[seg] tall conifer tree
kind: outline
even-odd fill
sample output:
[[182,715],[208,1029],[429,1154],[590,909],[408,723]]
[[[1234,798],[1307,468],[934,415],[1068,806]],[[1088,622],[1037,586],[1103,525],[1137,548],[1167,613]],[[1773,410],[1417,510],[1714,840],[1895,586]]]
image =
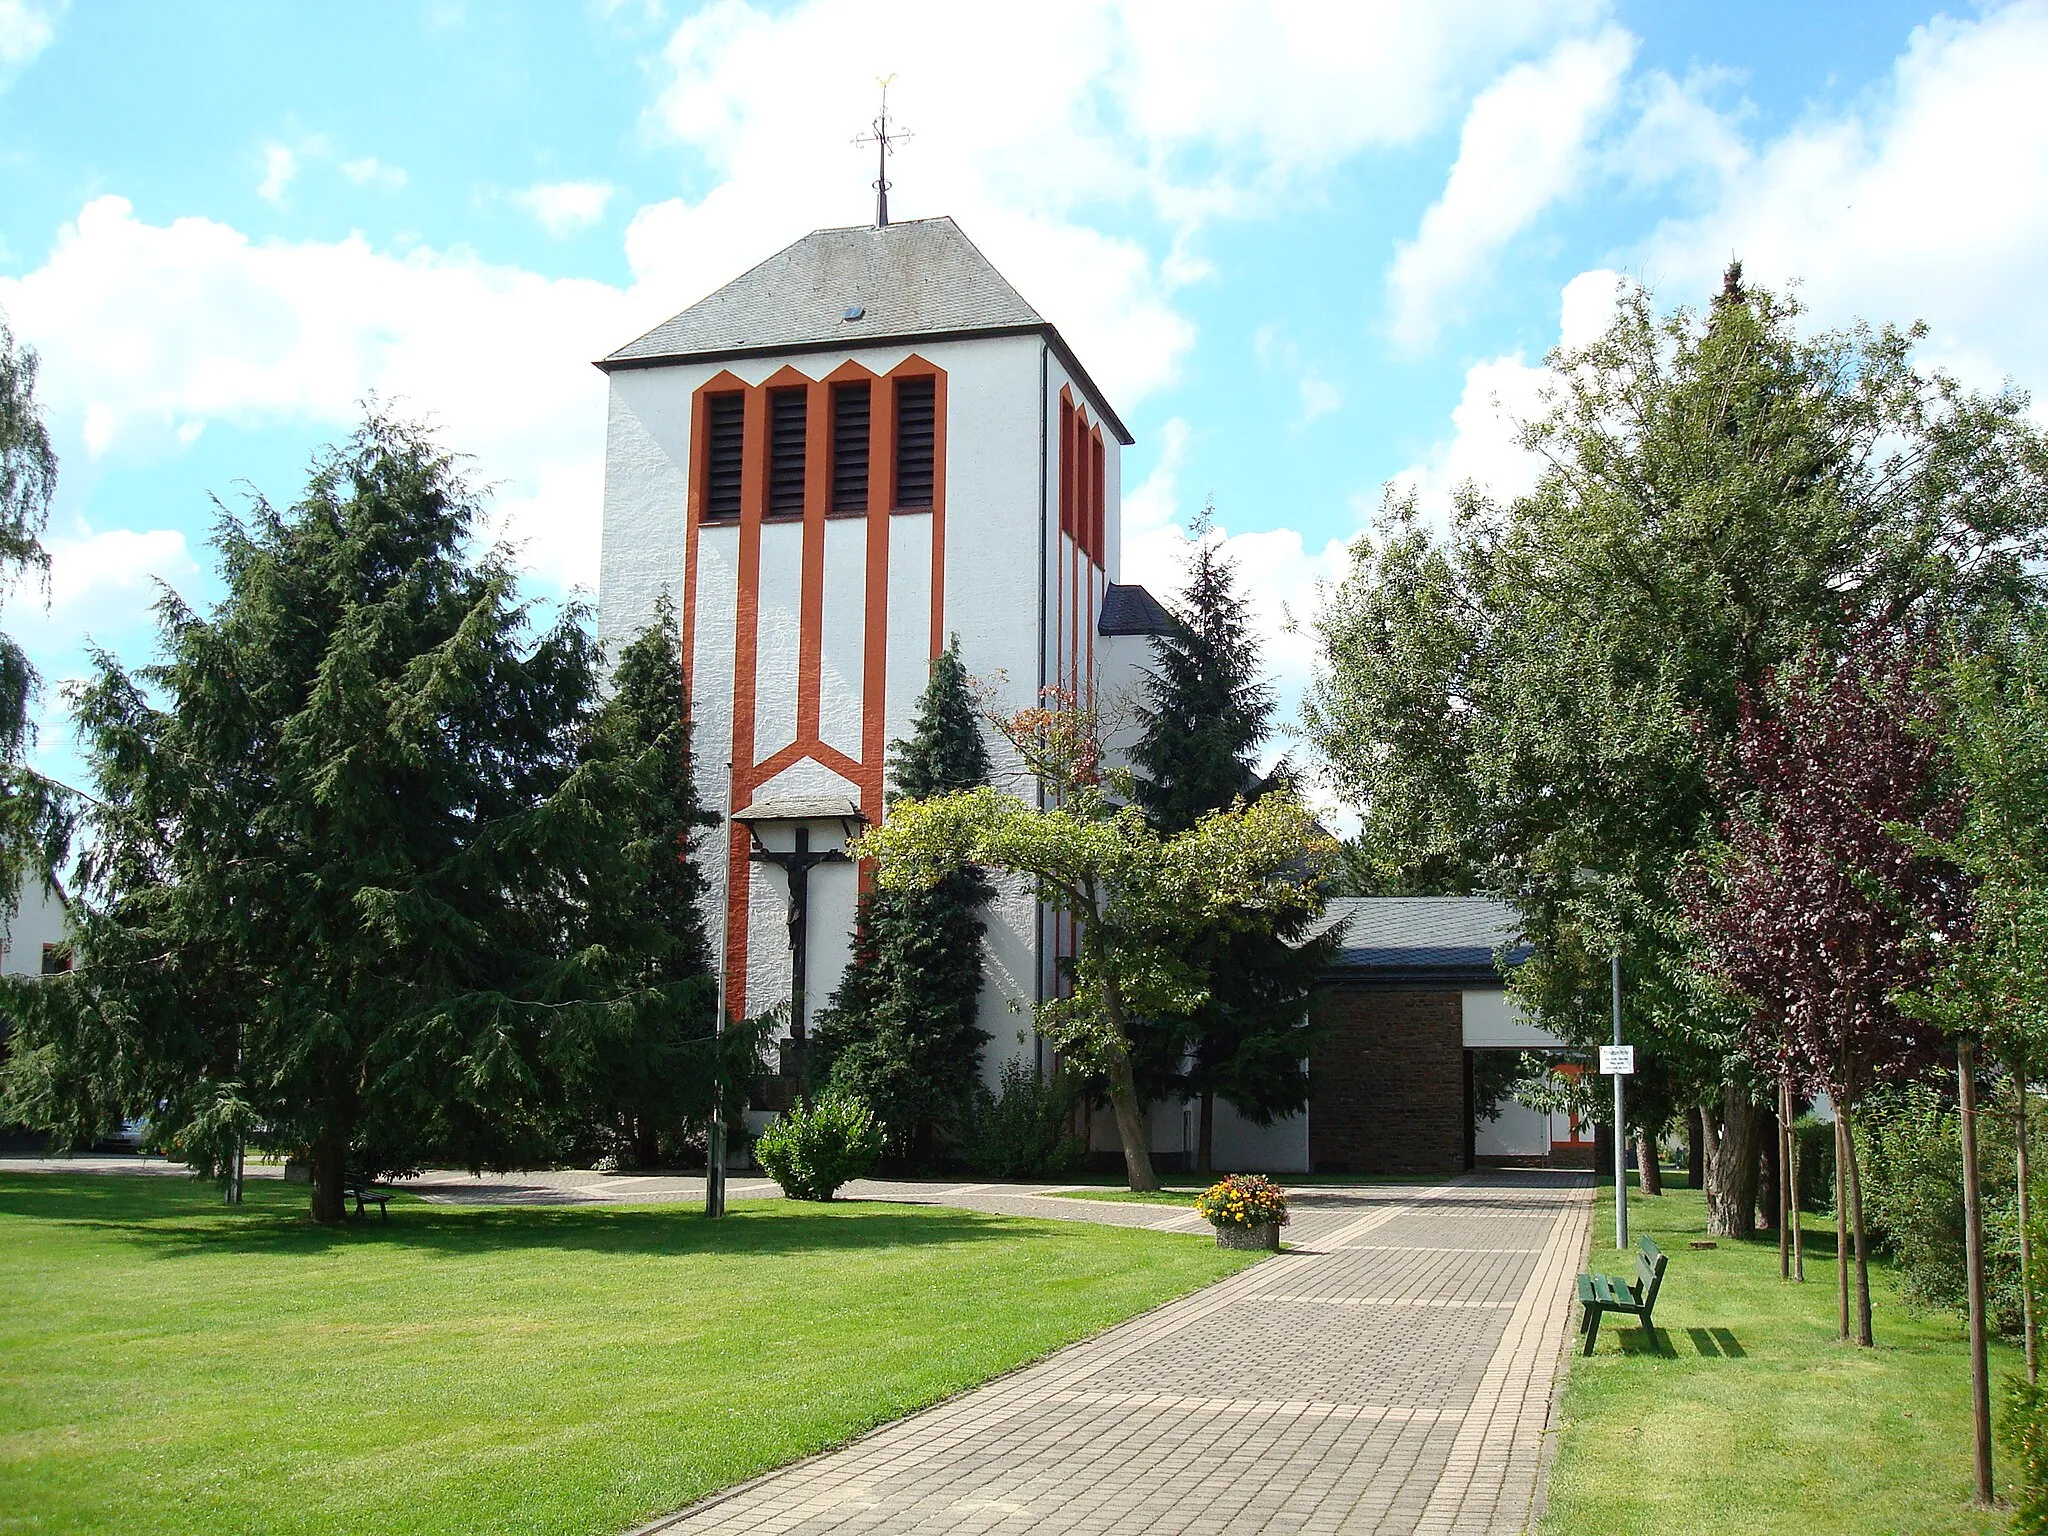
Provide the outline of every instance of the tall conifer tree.
[[480,507],[447,453],[417,428],[377,417],[324,456],[297,506],[223,517],[216,539],[225,596],[206,616],[162,599],[159,661],[134,676],[105,654],[74,700],[98,794],[79,908],[81,965],[52,983],[18,991],[19,1048],[6,1065],[8,1101],[27,1120],[84,1141],[122,1115],[143,1114],[195,1164],[218,1164],[252,1127],[311,1152],[313,1218],[341,1220],[346,1162],[383,1170],[430,1158],[501,1168],[547,1152],[562,1110],[610,1045],[639,1027],[668,988],[626,946],[594,941],[589,918],[647,872],[628,858],[643,785],[592,738],[596,650],[575,607],[538,633],[503,555],[471,547]]
[[[1234,567],[1210,533],[1210,511],[1197,520],[1185,585],[1174,604],[1175,629],[1154,639],[1155,667],[1142,686],[1142,734],[1134,749],[1137,798],[1155,827],[1167,834],[1186,830],[1206,815],[1283,784],[1285,769],[1263,781],[1256,770],[1256,754],[1268,735],[1274,706]],[[1201,1102],[1196,1166],[1206,1173],[1212,1166],[1215,1105],[1219,1097],[1261,1126],[1307,1103],[1308,993],[1331,958],[1335,937],[1312,938],[1318,913],[1298,910],[1263,926],[1202,929],[1186,935],[1187,951],[1207,976],[1208,1000],[1188,1018],[1154,1030],[1147,1054],[1161,1085],[1190,1093]]]
[[572,1121],[591,1126],[640,1168],[658,1166],[689,1125],[710,1112],[715,1063],[712,1054],[715,992],[700,904],[706,882],[688,847],[697,831],[720,823],[702,808],[696,792],[676,612],[664,591],[649,627],[618,653],[610,694],[597,713],[588,759],[604,771],[606,807],[623,858],[604,866],[617,876],[587,903],[586,942],[609,951],[636,1006],[595,1040],[572,1099]]
[[[870,889],[859,899],[852,962],[817,1026],[816,1049],[831,1085],[864,1098],[886,1125],[891,1154],[905,1161],[928,1165],[967,1112],[979,1074],[979,1052],[990,1036],[977,1023],[982,984],[982,909],[994,890],[979,868],[956,869],[926,889]],[[893,797],[920,800],[986,784],[991,766],[957,637],[933,662],[910,738],[892,743],[890,778]]]

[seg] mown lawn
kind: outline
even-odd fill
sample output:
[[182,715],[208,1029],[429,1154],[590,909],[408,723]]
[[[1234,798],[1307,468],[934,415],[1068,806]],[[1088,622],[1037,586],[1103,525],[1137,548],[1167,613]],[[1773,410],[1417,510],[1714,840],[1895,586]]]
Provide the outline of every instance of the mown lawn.
[[323,1232],[303,1220],[304,1189],[258,1180],[240,1211],[224,1211],[212,1187],[164,1177],[0,1175],[0,1532],[204,1533],[610,1533],[892,1419],[1223,1275],[1246,1261],[1199,1238],[918,1207],[768,1201],[740,1205],[721,1223],[674,1205],[465,1210],[394,1199],[390,1215]]
[[[1693,1536],[1697,1533],[1906,1536],[2003,1531],[2004,1515],[1970,1508],[1971,1452],[1965,1329],[1960,1317],[1906,1305],[1888,1267],[1872,1269],[1875,1351],[1837,1343],[1832,1231],[1810,1215],[1804,1286],[1779,1281],[1775,1237],[1698,1252],[1686,1243],[1705,1234],[1704,1199],[1682,1188],[1657,1199],[1631,1199],[1632,1238],[1647,1231],[1672,1257],[1657,1309],[1657,1354],[1645,1336],[1604,1319],[1597,1354],[1574,1358],[1563,1401],[1563,1431],[1541,1530],[1547,1536]],[[1613,1250],[1612,1193],[1606,1190],[1595,1215],[1593,1264],[1612,1274],[1633,1273]],[[1993,1380],[2021,1365],[2017,1349],[1996,1347]]]

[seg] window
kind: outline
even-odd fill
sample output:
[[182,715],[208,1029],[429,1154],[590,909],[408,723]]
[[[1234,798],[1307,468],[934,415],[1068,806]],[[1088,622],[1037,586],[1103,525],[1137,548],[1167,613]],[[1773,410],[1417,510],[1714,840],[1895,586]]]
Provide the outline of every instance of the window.
[[736,392],[709,396],[706,401],[707,434],[703,518],[707,521],[735,521],[740,516],[744,429],[744,396]]
[[771,515],[801,516],[804,509],[806,465],[807,390],[799,388],[773,390],[770,395],[770,454],[768,511]]
[[1104,445],[1098,429],[1090,438],[1090,483],[1089,487],[1090,519],[1088,533],[1090,554],[1097,567],[1106,567],[1106,497]]
[[830,506],[833,512],[864,512],[868,505],[871,393],[870,385],[865,381],[835,385],[832,392],[833,426],[833,464]]
[[44,943],[41,947],[41,974],[45,976],[62,974],[72,969],[72,957],[65,947],[55,943]]
[[898,379],[895,390],[896,424],[895,507],[903,509],[932,508],[934,489],[935,419],[935,381],[932,377]]

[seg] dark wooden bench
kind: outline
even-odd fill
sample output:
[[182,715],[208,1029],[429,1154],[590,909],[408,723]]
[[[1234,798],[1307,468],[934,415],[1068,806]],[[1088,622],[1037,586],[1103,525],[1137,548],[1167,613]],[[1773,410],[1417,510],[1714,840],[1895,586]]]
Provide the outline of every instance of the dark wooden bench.
[[348,1172],[344,1180],[344,1199],[354,1199],[356,1217],[366,1216],[366,1206],[373,1203],[377,1206],[383,1219],[388,1220],[388,1201],[392,1192],[389,1188],[379,1186],[366,1176],[355,1172]]
[[1654,1309],[1669,1258],[1648,1235],[1639,1239],[1635,1279],[1631,1282],[1607,1275],[1582,1273],[1577,1276],[1577,1293],[1582,1308],[1583,1354],[1593,1354],[1601,1319],[1607,1312],[1636,1317],[1644,1330],[1652,1329]]

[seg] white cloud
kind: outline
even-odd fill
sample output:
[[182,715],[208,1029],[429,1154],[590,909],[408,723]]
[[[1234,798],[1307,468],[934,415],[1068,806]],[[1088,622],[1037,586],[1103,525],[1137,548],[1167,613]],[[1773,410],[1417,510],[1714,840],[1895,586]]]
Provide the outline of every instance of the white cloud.
[[[1209,219],[1263,210],[1366,146],[1407,144],[1431,130],[1503,62],[1598,22],[1607,0],[1536,7],[1499,0],[1445,6],[1305,0],[1279,8],[1254,0],[1169,5],[1157,0],[1081,0],[1039,25],[998,10],[914,0],[879,8],[864,0],[811,0],[781,9],[720,0],[679,25],[666,50],[671,79],[651,117],[652,130],[697,148],[720,181],[706,196],[643,210],[628,241],[638,276],[662,273],[680,290],[700,293],[814,226],[857,223],[871,213],[870,162],[844,143],[874,113],[873,77],[894,73],[890,106],[916,134],[892,164],[892,211],[900,217],[951,212],[1033,304],[1060,326],[1120,406],[1172,380],[1195,332],[1175,303],[1175,290],[1208,270],[1187,237]],[[1174,233],[1164,254],[1091,223],[1102,208],[1157,213]]]
[[1312,371],[1303,376],[1298,385],[1298,394],[1302,410],[1301,422],[1308,423],[1341,408],[1343,401],[1342,391],[1335,383]]
[[1423,215],[1415,237],[1399,248],[1388,276],[1391,330],[1397,343],[1413,351],[1427,347],[1443,324],[1463,312],[1460,297],[1483,281],[1500,249],[1552,204],[1580,187],[1596,133],[1616,105],[1636,41],[1620,28],[1610,28],[1593,39],[1567,39],[1541,62],[1518,64],[1476,98],[1464,121],[1459,152],[1441,196]]
[[[1451,411],[1451,435],[1432,447],[1424,457],[1396,474],[1390,482],[1397,492],[1414,494],[1423,517],[1441,527],[1447,525],[1455,491],[1469,483],[1495,499],[1505,501],[1534,487],[1541,463],[1517,442],[1520,425],[1541,415],[1551,370],[1517,352],[1480,361],[1468,369],[1458,404]],[[1560,301],[1559,345],[1570,349],[1597,338],[1612,318],[1623,278],[1616,272],[1598,269],[1581,274],[1564,287]],[[1355,503],[1367,518],[1378,509],[1376,496]]]
[[294,149],[279,143],[268,143],[263,148],[264,176],[258,187],[258,195],[274,206],[282,206],[286,193],[298,170],[298,157]]
[[28,0],[0,0],[0,85],[4,83],[9,74],[29,64],[54,41],[56,17],[65,9],[62,0],[54,5]]
[[647,299],[595,281],[548,279],[457,252],[381,253],[358,235],[336,243],[255,242],[229,226],[198,218],[146,224],[121,197],[88,202],[41,267],[19,279],[0,278],[0,305],[43,354],[42,394],[57,429],[76,431],[95,454],[127,445],[164,452],[213,419],[248,426],[309,422],[340,432],[357,418],[361,400],[373,393],[441,425],[451,446],[475,455],[478,478],[495,484],[502,525],[528,544],[528,563],[552,582],[587,583],[594,578],[602,475],[603,379],[588,362],[662,316]]
[[1752,278],[1778,287],[1798,279],[1817,320],[1834,325],[1858,314],[1874,321],[1926,319],[1932,327],[1930,353],[1981,386],[2011,374],[2040,391],[2048,388],[2048,287],[2043,286],[2041,253],[2048,248],[2048,113],[2042,110],[2042,82],[2048,79],[2048,3],[2026,0],[1965,21],[1941,16],[1914,31],[1886,81],[1849,111],[1816,115],[1767,143],[1743,143],[1728,120],[1698,117],[1693,135],[1698,155],[1715,166],[1716,189],[1705,211],[1663,226],[1643,247],[1642,265],[1666,298],[1705,301],[1729,256],[1740,256]]
[[371,156],[341,162],[339,168],[346,179],[357,186],[367,186],[386,191],[399,191],[407,185],[408,175],[402,168],[385,164],[375,157]]
[[[1246,595],[1268,675],[1274,683],[1280,724],[1287,727],[1298,719],[1299,704],[1313,672],[1314,639],[1293,622],[1312,615],[1318,584],[1341,577],[1346,564],[1346,541],[1332,539],[1319,550],[1309,548],[1298,531],[1283,529],[1233,534],[1219,524],[1209,536],[1221,541],[1225,555],[1238,564],[1240,590]],[[1192,436],[1187,422],[1174,417],[1161,430],[1161,456],[1144,481],[1124,497],[1120,580],[1142,584],[1160,598],[1169,599],[1179,590],[1190,545],[1189,522],[1180,503],[1179,482]],[[1295,745],[1284,733],[1268,744],[1268,763]]]
[[512,201],[527,210],[550,235],[561,238],[596,224],[603,216],[616,190],[607,182],[577,181],[535,185],[512,195]]

